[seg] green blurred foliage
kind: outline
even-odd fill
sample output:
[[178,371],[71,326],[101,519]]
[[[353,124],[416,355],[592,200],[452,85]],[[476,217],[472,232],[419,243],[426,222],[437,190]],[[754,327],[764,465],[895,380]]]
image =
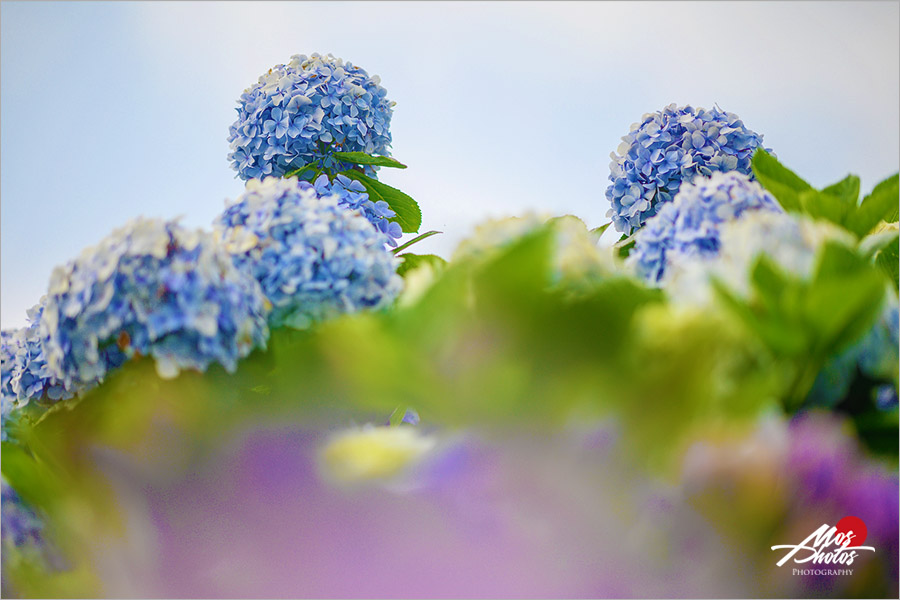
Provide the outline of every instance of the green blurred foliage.
[[860,339],[874,324],[881,309],[885,290],[884,277],[865,257],[841,244],[828,242],[820,253],[818,265],[810,281],[788,274],[766,255],[761,256],[752,268],[750,297],[743,300],[722,284],[715,284],[717,294],[724,304],[763,341],[775,359],[791,366],[783,400],[787,410],[799,409],[817,375],[827,360]]
[[860,201],[860,179],[854,175],[849,175],[842,180],[817,191],[808,183],[782,164],[774,156],[759,148],[754,155],[752,165],[754,174],[763,186],[773,194],[786,211],[805,214],[814,218],[826,220],[842,227],[862,239],[881,223],[897,223],[900,203],[900,185],[896,174],[877,184],[871,193]]
[[560,266],[554,220],[488,252],[475,252],[446,264],[426,256],[404,255],[410,273],[431,268],[431,282],[412,299],[383,312],[344,316],[307,330],[274,329],[267,350],[254,352],[232,375],[215,366],[205,373],[185,372],[173,380],[159,379],[151,359],[134,360],[76,403],[59,405],[31,423],[25,413],[15,433],[25,446],[4,445],[3,473],[23,496],[46,511],[67,555],[76,557],[71,581],[48,578],[26,590],[33,595],[54,595],[54,589],[67,589],[67,595],[91,595],[97,588],[72,541],[99,534],[114,536],[124,532],[110,484],[96,467],[97,449],[124,456],[147,478],[184,477],[218,446],[249,426],[271,423],[332,427],[368,421],[382,422],[401,406],[415,409],[425,424],[454,428],[539,430],[614,417],[621,426],[625,448],[635,464],[663,477],[675,477],[683,451],[697,433],[714,428],[741,430],[765,411],[796,408],[826,360],[872,327],[885,290],[885,276],[873,263],[872,255],[836,243],[825,246],[813,277],[808,281],[787,275],[764,257],[753,268],[751,297],[741,300],[719,285],[724,311],[670,304],[663,293],[615,269],[579,270],[575,276]]
[[64,407],[45,416],[30,434],[54,458],[75,465],[87,444],[101,444],[158,462],[187,460],[191,452],[165,445],[165,430],[187,431],[199,449],[252,419],[336,420],[345,414],[383,419],[399,406],[413,407],[427,423],[456,427],[561,427],[578,420],[618,414],[637,455],[664,469],[694,425],[705,419],[748,419],[777,399],[776,379],[761,344],[730,321],[698,312],[692,313],[666,305],[662,294],[623,274],[608,274],[572,280],[555,272],[553,226],[544,226],[499,250],[449,264],[416,302],[380,313],[342,317],[308,331],[274,330],[267,351],[254,353],[231,375],[216,367],[204,374],[184,373],[172,381],[158,379],[150,360],[130,363],[80,402],[76,411]]

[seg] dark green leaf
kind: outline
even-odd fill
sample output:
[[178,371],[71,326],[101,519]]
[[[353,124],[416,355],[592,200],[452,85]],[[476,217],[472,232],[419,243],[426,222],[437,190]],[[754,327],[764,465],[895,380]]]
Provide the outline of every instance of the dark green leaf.
[[627,258],[633,248],[634,249],[637,231],[630,236],[623,234],[619,241],[614,246],[615,255],[623,259]]
[[444,259],[439,256],[432,254],[419,255],[410,253],[406,253],[400,256],[403,260],[397,271],[399,275],[404,276],[410,271],[424,264],[430,264],[436,268],[443,268],[447,263]]
[[360,165],[370,165],[404,169],[408,167],[393,158],[388,157],[371,155],[361,152],[335,152],[332,156],[344,162]]
[[393,250],[392,252],[396,254],[405,249],[425,239],[434,235],[440,234],[443,232],[432,230],[415,237],[406,242]]
[[392,220],[400,224],[401,230],[405,233],[418,232],[421,225],[421,211],[415,200],[399,190],[354,170],[350,170],[340,173],[351,179],[359,181],[364,185],[372,201],[385,201],[397,215]]

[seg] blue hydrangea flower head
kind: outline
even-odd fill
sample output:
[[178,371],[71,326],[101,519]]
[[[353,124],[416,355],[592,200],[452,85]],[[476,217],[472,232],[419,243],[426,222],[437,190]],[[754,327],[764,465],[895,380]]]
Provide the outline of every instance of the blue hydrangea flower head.
[[51,370],[66,384],[89,384],[103,379],[107,372],[136,355],[153,356],[161,377],[174,377],[182,369],[205,370],[212,362],[234,371],[238,360],[257,347],[264,347],[267,339],[266,301],[257,282],[235,268],[230,256],[210,233],[184,228],[176,222],[153,219],[137,219],[112,232],[96,246],[85,249],[78,258],[54,270],[40,323],[46,359]]
[[[290,171],[306,165],[323,167],[333,172],[348,169],[351,165],[336,161],[331,153],[338,151],[357,151],[388,157],[391,140],[390,125],[393,103],[386,98],[386,92],[377,76],[370,76],[364,69],[329,55],[314,54],[310,56],[294,55],[287,65],[280,64],[261,76],[256,84],[245,91],[239,99],[238,118],[231,126],[228,140],[231,147],[229,159],[238,176],[245,180],[273,175],[279,177]],[[366,167],[366,173],[375,175],[375,168]]]
[[[397,241],[402,235],[401,227],[397,222],[389,220],[397,215],[384,200],[373,202],[369,197],[363,185],[358,181],[350,179],[343,175],[338,175],[332,180],[325,174],[318,176],[314,184],[315,189],[319,196],[336,195],[338,199],[338,204],[352,210],[358,210],[381,232],[385,234],[387,243],[393,247],[397,247]],[[309,185],[301,180],[300,185],[304,186]]]
[[697,178],[691,183],[683,185],[673,201],[663,205],[658,214],[649,219],[646,224],[636,235],[634,248],[628,258],[628,264],[632,266],[638,275],[653,284],[659,284],[665,276],[667,266],[674,260],[683,260],[688,257],[709,258],[717,255],[720,247],[720,228],[723,224],[739,218],[745,212],[758,210],[783,212],[776,199],[758,184],[739,172],[730,171]]
[[609,185],[605,193],[612,206],[607,214],[618,231],[629,234],[638,229],[664,205],[674,199],[683,182],[691,182],[696,175],[710,176],[715,172],[737,171],[752,177],[751,161],[754,150],[762,145],[762,136],[746,128],[737,115],[723,111],[716,107],[711,110],[671,104],[660,111],[643,115],[642,123],[633,124],[630,133],[623,137],[617,153],[611,153]]
[[0,392],[2,392],[2,411],[3,435],[6,440],[6,422],[12,413],[35,401],[45,405],[71,398],[85,389],[88,385],[79,385],[71,382],[67,385],[63,380],[59,379],[48,365],[44,350],[44,338],[41,333],[40,318],[43,312],[43,301],[28,311],[29,326],[0,332]]
[[400,261],[385,247],[386,236],[374,227],[361,212],[342,206],[340,194],[319,195],[316,187],[293,178],[282,179],[268,177],[263,180],[249,180],[244,194],[229,205],[215,223],[216,232],[233,256],[237,266],[259,281],[265,294],[273,306],[270,316],[271,325],[304,328],[315,322],[341,314],[385,307],[402,291],[402,279],[395,273]]

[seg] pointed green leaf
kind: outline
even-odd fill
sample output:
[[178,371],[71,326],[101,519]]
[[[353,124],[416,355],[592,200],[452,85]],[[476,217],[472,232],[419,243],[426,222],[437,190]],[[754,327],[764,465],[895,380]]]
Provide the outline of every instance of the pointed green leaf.
[[873,193],[889,190],[897,187],[900,183],[900,173],[893,175],[878,183],[873,189]]
[[890,223],[897,222],[898,206],[900,202],[900,186],[896,175],[882,182],[864,199],[855,213],[848,221],[848,228],[861,237],[868,233],[883,220]]
[[810,185],[790,170],[785,167],[773,156],[761,148],[756,151],[752,160],[752,169],[758,181],[773,194],[785,210],[796,212],[801,211],[799,200],[799,193],[811,189]]
[[392,220],[400,224],[403,233],[417,233],[421,225],[421,211],[416,201],[406,194],[395,188],[383,183],[355,170],[348,170],[340,173],[350,178],[362,182],[373,201],[385,201],[396,214]]
[[858,204],[860,188],[860,181],[859,177],[851,174],[842,180],[823,189],[821,191],[836,197],[854,206]]
[[605,224],[591,230],[591,233],[595,234],[596,238],[600,238],[603,234],[612,224],[611,222]]
[[847,222],[854,210],[855,206],[836,196],[811,189],[798,193],[799,204],[803,212],[815,218],[827,220],[840,226],[844,226]]
[[332,156],[344,162],[360,165],[368,165],[405,169],[408,167],[393,158],[389,157],[371,155],[361,152],[335,152]]

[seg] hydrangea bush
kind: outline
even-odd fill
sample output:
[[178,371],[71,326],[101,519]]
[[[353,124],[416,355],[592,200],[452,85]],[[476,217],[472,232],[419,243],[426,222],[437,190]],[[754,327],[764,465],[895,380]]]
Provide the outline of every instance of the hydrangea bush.
[[629,134],[623,137],[617,152],[611,154],[609,185],[605,194],[612,206],[606,216],[612,219],[615,229],[628,235],[640,228],[668,202],[672,201],[684,182],[690,182],[698,175],[709,176],[714,172],[736,171],[751,176],[751,159],[756,148],[762,147],[762,136],[746,128],[738,116],[715,107],[710,110],[688,106],[681,107],[671,104],[658,112],[645,114],[641,123],[635,123]]
[[[391,107],[377,78],[342,60],[316,54],[274,67],[241,96],[228,158],[247,188],[214,219],[212,232],[189,230],[173,221],[137,218],[52,273],[47,296],[29,313],[28,326],[0,334],[3,435],[3,595],[52,597],[112,595],[187,596],[522,596],[686,596],[897,595],[898,176],[886,179],[860,200],[858,177],[816,190],[762,149],[762,138],[729,112],[670,106],[634,125],[611,165],[611,222],[592,230],[579,218],[529,215],[487,221],[459,244],[451,260],[407,251],[434,230],[401,243],[402,233],[418,232],[422,217],[416,200],[375,178],[377,167],[407,168],[389,155]],[[772,544],[802,541],[814,528],[852,515],[867,523],[878,557],[862,556],[853,578],[790,577],[773,565]],[[612,248],[597,242],[611,225],[627,235]],[[362,562],[358,549],[381,548]]]
[[376,229],[360,211],[348,209],[345,195],[330,193],[326,185],[314,187],[294,178],[280,179],[269,177],[262,181],[250,181],[243,195],[227,207],[216,223],[218,237],[233,256],[238,267],[259,282],[273,307],[269,318],[273,326],[286,324],[302,329],[315,322],[343,313],[386,307],[402,290],[402,279],[395,273],[400,261],[384,247],[388,237]]

